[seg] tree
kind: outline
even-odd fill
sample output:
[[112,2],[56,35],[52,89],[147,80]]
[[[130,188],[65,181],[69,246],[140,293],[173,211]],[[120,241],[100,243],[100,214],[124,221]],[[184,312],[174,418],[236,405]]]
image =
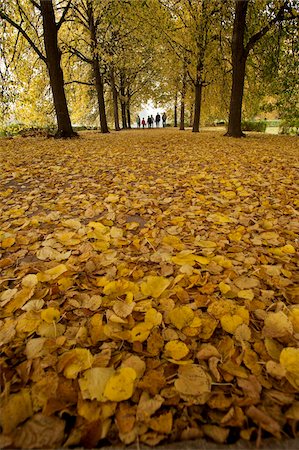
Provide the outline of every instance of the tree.
[[101,133],[109,133],[107,121],[104,91],[104,83],[103,74],[104,68],[101,42],[103,31],[101,27],[105,14],[110,6],[110,1],[104,5],[92,0],[79,0],[73,7],[74,17],[74,21],[70,24],[64,45],[70,54],[75,57],[80,61],[90,66],[92,73],[92,79],[87,83],[81,80],[71,80],[76,83],[89,84],[94,86],[96,91],[98,110],[100,121]]
[[[12,17],[13,11],[9,14],[5,11],[4,6],[0,7],[0,17],[12,26],[17,29],[22,36],[27,41],[38,56],[47,66],[53,98],[57,121],[57,129],[56,137],[70,138],[78,135],[73,131],[70,118],[65,94],[63,74],[61,66],[61,53],[58,46],[58,31],[63,22],[71,4],[71,0],[69,0],[65,7],[58,23],[56,23],[52,0],[40,0],[40,4],[33,0],[30,0],[30,4],[34,7],[34,11],[39,11],[39,14],[42,19],[43,29],[43,35],[45,55],[34,40],[27,31],[28,18],[23,7],[17,2],[18,8],[21,15],[20,23],[16,22]],[[26,25],[25,17],[27,21]]]
[[[285,20],[294,19],[294,14],[291,3],[286,1],[280,2],[267,2],[267,7],[262,12],[264,17],[268,11],[269,16],[268,21],[256,32],[249,37],[246,42],[245,38],[248,24],[246,19],[249,5],[249,0],[235,0],[235,14],[232,38],[232,83],[230,105],[228,129],[225,136],[240,137],[245,136],[241,128],[242,109],[246,64],[249,53],[255,46],[275,24],[279,23]],[[276,10],[271,9],[276,6]]]

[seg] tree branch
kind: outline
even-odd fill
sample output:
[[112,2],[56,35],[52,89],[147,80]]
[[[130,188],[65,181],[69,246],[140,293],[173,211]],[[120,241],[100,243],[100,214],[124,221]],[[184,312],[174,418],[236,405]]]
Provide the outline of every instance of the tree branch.
[[1,10],[0,11],[0,17],[4,20],[6,21],[20,32],[24,37],[30,45],[34,51],[38,54],[39,58],[45,63],[47,63],[47,59],[46,58],[34,43],[32,40],[23,28],[17,23],[8,16]]
[[41,10],[40,5],[34,0],[29,0],[33,6],[40,10]]
[[64,9],[64,10],[59,21],[56,26],[57,28],[57,30],[58,32],[65,19],[67,13],[71,5],[72,1],[73,0],[69,0],[65,8]]
[[281,22],[285,20],[292,20],[297,17],[299,17],[292,14],[288,17],[286,19],[285,14],[286,10],[287,12],[288,6],[286,0],[282,6],[281,6],[276,15],[268,24],[259,31],[252,36],[251,37],[248,42],[244,49],[246,56],[249,54],[250,50],[252,50],[256,43],[270,30],[272,26],[279,22]]
[[64,85],[75,84],[73,83],[78,84],[90,86],[94,86],[94,83],[89,82],[85,82],[77,80],[72,80],[74,81],[65,82]]

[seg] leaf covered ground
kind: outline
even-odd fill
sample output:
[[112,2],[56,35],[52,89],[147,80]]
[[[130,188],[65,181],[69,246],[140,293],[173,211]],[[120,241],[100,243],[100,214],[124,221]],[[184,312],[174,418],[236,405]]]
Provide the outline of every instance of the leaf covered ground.
[[259,441],[270,436],[280,439],[296,436],[299,413],[299,302],[298,269],[299,198],[298,193],[298,138],[256,135],[240,140],[225,138],[218,132],[191,133],[172,130],[137,130],[106,135],[85,132],[78,140],[66,141],[38,138],[0,140],[1,162],[0,300],[1,390],[0,407],[1,447],[46,448],[81,446],[89,448],[106,444],[142,442],[153,446],[159,443],[204,437],[220,443],[233,442],[240,438]]

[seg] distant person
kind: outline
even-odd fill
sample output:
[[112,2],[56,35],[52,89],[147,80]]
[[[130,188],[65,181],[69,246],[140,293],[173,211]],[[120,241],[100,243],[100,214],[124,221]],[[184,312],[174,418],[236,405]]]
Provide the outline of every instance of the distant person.
[[166,127],[166,121],[167,117],[165,111],[162,116],[162,119],[163,127]]
[[144,118],[143,118],[141,123],[144,130],[146,123]]
[[153,128],[154,123],[155,121],[153,115],[151,115],[151,127]]
[[148,116],[147,122],[148,126],[148,128],[151,128],[152,122],[151,116]]
[[138,114],[136,121],[138,129],[139,127],[140,129],[141,121],[140,116]]
[[158,112],[155,118],[156,127],[159,127],[160,125],[160,123],[161,117],[159,113]]

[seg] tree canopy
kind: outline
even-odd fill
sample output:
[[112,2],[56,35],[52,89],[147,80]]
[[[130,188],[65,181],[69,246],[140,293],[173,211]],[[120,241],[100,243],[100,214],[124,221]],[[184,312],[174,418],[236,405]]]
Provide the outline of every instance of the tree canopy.
[[[13,121],[35,126],[43,126],[54,122],[55,110],[58,128],[67,127],[72,135],[70,122],[61,124],[69,113],[74,124],[100,126],[103,133],[113,127],[118,130],[131,127],[131,115],[137,113],[142,104],[150,100],[158,106],[174,111],[180,106],[181,130],[188,119],[194,131],[199,131],[200,124],[211,123],[219,119],[228,120],[228,134],[241,137],[241,118],[250,119],[260,113],[275,109],[279,117],[290,120],[297,118],[298,74],[298,45],[296,39],[299,5],[297,0],[220,1],[194,0],[50,0],[20,0],[4,4],[0,8],[1,27],[0,31],[1,73],[1,124]],[[53,26],[47,29],[44,18],[46,4],[53,10]],[[49,48],[49,35],[55,47]]]

